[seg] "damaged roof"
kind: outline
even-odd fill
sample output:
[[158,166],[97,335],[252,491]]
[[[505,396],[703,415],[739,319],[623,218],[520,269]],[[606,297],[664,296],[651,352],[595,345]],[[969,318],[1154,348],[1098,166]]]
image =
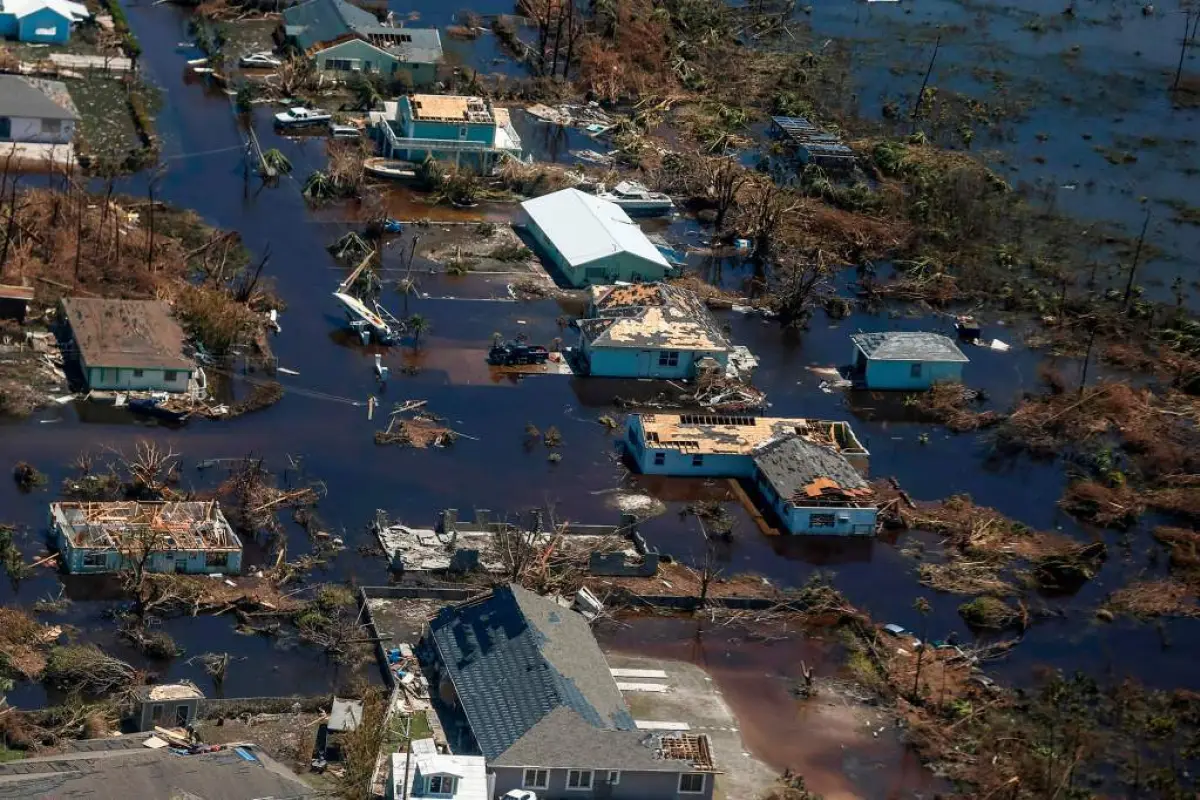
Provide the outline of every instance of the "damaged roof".
[[671,268],[665,258],[628,214],[616,204],[585,193],[573,188],[569,188],[523,202],[521,206],[530,219],[559,252],[570,266],[577,267],[622,252],[632,255],[666,271]]
[[184,333],[164,302],[145,300],[120,300],[75,297],[62,299],[62,308],[81,356],[88,367],[178,370],[193,370],[194,363],[183,356]]
[[666,284],[645,284],[639,285],[607,287],[612,290],[594,301],[597,317],[578,322],[584,337],[593,347],[627,347],[701,351],[729,351],[732,347],[717,321],[698,297],[688,290]]
[[797,435],[769,443],[755,453],[754,460],[759,470],[779,495],[793,504],[801,506],[824,502],[838,502],[851,503],[872,498],[874,492],[858,471],[836,449],[806,440]]
[[440,59],[443,54],[438,29],[409,28],[381,25],[374,14],[342,0],[309,0],[282,10],[285,35],[294,38],[302,51],[320,49],[355,38],[360,38],[388,53],[401,56],[408,61],[418,63],[431,63]]
[[[443,609],[430,624],[430,634],[480,748],[489,763],[521,765],[526,747],[518,747],[527,736],[554,741],[564,731],[632,731],[635,725],[586,620],[577,613],[516,585],[496,587],[488,598]],[[575,763],[588,758],[577,742]],[[541,761],[523,762],[546,767],[554,765]],[[507,760],[511,750],[516,761]]]
[[851,337],[856,346],[871,360],[966,362],[969,360],[951,339],[943,335],[925,332],[910,332],[894,331],[888,332],[858,333]]
[[676,449],[687,454],[706,454],[747,455],[771,441],[791,437],[798,437],[832,447],[841,447],[856,453],[866,454],[847,423],[793,418],[777,418],[734,415],[700,414],[641,414],[635,416],[640,420],[647,446],[656,449]]

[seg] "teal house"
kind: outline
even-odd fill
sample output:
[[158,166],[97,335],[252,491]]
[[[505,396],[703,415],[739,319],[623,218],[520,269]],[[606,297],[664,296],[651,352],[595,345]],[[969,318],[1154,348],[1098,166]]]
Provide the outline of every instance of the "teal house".
[[963,367],[969,360],[951,339],[943,335],[924,332],[884,332],[861,333],[851,336],[854,348],[850,379],[864,388],[876,390],[928,390],[937,382],[961,382]]
[[341,0],[308,0],[283,11],[282,37],[286,45],[311,58],[320,71],[342,79],[358,74],[370,74],[407,81],[410,86],[427,86],[435,83],[437,66],[443,55],[438,30],[401,27],[383,24],[371,13]]
[[481,174],[490,174],[498,163],[505,158],[520,158],[522,151],[521,139],[512,126],[507,109],[494,107],[490,101],[472,96],[413,94],[384,104],[384,113],[375,116],[375,129],[383,155],[388,158],[420,163],[428,157],[469,168]]
[[52,503],[50,507],[50,530],[66,571],[71,574],[101,574],[118,572],[140,564],[147,572],[187,574],[241,574],[242,544],[215,501],[169,502],[120,501],[99,503],[81,502]]
[[522,220],[530,236],[569,286],[577,288],[593,285],[620,282],[659,281],[671,273],[671,265],[635,222],[616,203],[570,188],[522,202]]
[[84,5],[66,0],[0,0],[0,36],[23,42],[53,44],[66,43],[69,39],[74,25],[78,22],[89,18],[90,14]]

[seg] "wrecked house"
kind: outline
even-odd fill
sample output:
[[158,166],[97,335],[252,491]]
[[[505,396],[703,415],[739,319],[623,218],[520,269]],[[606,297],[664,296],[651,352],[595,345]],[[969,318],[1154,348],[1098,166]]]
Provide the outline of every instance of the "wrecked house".
[[727,339],[720,325],[697,295],[689,290],[662,283],[595,286],[591,288],[588,318],[579,320],[580,338],[579,356],[586,374],[598,377],[692,379],[705,371],[721,373],[730,378],[747,377],[739,374],[738,366],[748,362]]
[[753,482],[766,504],[774,510],[790,534],[873,534],[876,508],[870,488],[863,477],[868,468],[869,454],[847,422],[712,414],[630,414],[627,420],[623,446],[641,473],[673,476],[739,478]]
[[586,620],[578,613],[516,585],[496,587],[490,595],[443,609],[431,623],[422,643],[438,697],[447,710],[443,717],[444,728],[458,728],[486,759],[495,797],[517,789],[535,792],[538,798],[589,797],[636,800],[678,800],[679,796],[710,800],[716,771],[710,741],[705,734],[663,734],[638,729]]
[[854,334],[851,338],[854,345],[851,379],[864,388],[878,390],[928,390],[937,382],[961,382],[964,364],[969,360],[951,339],[943,335],[925,332],[892,331]]
[[194,361],[183,354],[184,333],[165,302],[145,300],[114,300],[98,298],[66,298],[62,300],[62,313],[70,329],[72,345],[68,352],[75,359],[90,390],[144,390],[182,393],[189,391],[189,382],[197,369]]
[[494,106],[490,100],[472,96],[414,94],[383,103],[383,112],[372,112],[373,129],[380,143],[381,154],[386,158],[421,163],[427,158],[446,161],[485,175],[491,174],[497,165],[507,158],[520,159],[522,154],[522,142],[512,123],[507,109]]
[[192,682],[184,681],[179,683],[145,685],[137,688],[133,691],[134,700],[132,718],[138,731],[152,732],[156,726],[167,728],[185,728],[196,720],[205,696]]
[[815,443],[795,435],[760,446],[753,455],[755,485],[762,496],[771,506],[789,533],[821,535],[874,535],[877,509],[872,488],[842,453],[825,445]]
[[542,255],[546,256],[568,285],[575,288],[618,281],[657,281],[671,273],[672,267],[660,251],[621,207],[614,203],[572,188],[568,188],[521,203],[523,223]]
[[227,521],[216,501],[174,502],[53,502],[50,507],[50,525],[54,542],[60,551],[66,571],[72,574],[114,573],[141,564],[147,572],[187,574],[240,574],[242,558],[242,543]]
[[824,131],[805,118],[778,116],[772,117],[771,130],[773,135],[795,154],[797,161],[803,166],[811,163],[831,171],[849,171],[855,167],[855,156],[853,150],[844,143],[839,135]]

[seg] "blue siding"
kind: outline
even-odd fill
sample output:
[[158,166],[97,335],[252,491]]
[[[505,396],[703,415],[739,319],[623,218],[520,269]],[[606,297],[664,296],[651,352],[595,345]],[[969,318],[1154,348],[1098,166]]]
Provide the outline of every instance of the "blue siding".
[[15,38],[18,34],[17,18],[12,14],[0,13],[0,36]]
[[[833,536],[856,535],[874,535],[878,508],[824,507],[803,507],[794,505],[779,495],[761,473],[755,470],[755,484],[760,494],[769,504],[791,535],[826,535]],[[832,515],[834,525],[814,525],[813,515],[823,515],[823,522],[827,523]]]
[[[70,36],[71,22],[68,18],[49,8],[42,8],[17,21],[17,38],[23,42],[50,43],[64,43],[68,41]],[[36,32],[40,29],[54,29],[54,33],[50,35],[42,35]]]
[[[114,550],[98,552],[88,549],[74,547],[62,529],[57,525],[52,516],[51,523],[54,528],[55,542],[63,558],[66,571],[71,574],[99,574],[114,573],[130,566],[130,561]],[[148,571],[158,573],[206,574],[217,573],[236,575],[241,573],[242,552],[236,551],[226,554],[225,565],[209,565],[206,552],[166,553],[152,555],[147,564]],[[86,558],[89,553],[94,554],[92,559]],[[99,559],[98,555],[103,555],[103,560]]]
[[677,363],[673,366],[661,362],[660,353],[670,352],[666,350],[595,346],[590,343],[581,339],[581,349],[589,365],[589,374],[598,377],[615,377],[677,379],[690,379],[696,376],[696,362],[707,356],[712,357],[724,366],[728,359],[727,352],[678,351]]
[[[934,383],[950,381],[962,382],[963,362],[931,362],[897,361],[868,361],[866,371],[866,388],[886,390],[928,390]],[[919,374],[914,374],[914,368],[918,368]]]
[[[657,449],[651,444],[646,444],[639,416],[632,415],[628,418],[624,443],[642,473],[689,477],[753,477],[755,470],[753,458],[750,454],[697,454],[701,463],[696,463],[696,457],[674,448]],[[662,454],[662,464],[656,464],[656,454]]]

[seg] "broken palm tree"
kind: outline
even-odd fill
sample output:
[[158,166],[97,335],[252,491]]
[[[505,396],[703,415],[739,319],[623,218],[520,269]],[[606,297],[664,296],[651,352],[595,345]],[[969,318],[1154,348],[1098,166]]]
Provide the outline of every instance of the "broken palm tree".
[[444,447],[453,445],[460,434],[445,425],[444,419],[424,409],[428,401],[422,400],[411,400],[396,405],[390,415],[387,427],[374,433],[374,440],[377,445],[396,445],[422,449],[430,447]]
[[37,679],[45,668],[47,661],[46,649],[61,635],[63,629],[40,624],[19,608],[0,608],[0,673],[27,679]]

